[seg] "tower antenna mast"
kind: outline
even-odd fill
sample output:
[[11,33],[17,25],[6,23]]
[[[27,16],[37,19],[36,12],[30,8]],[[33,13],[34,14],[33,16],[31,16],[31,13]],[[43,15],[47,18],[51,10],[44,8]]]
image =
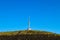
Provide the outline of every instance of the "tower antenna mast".
[[28,30],[31,30],[30,25],[30,17],[29,15],[28,22]]

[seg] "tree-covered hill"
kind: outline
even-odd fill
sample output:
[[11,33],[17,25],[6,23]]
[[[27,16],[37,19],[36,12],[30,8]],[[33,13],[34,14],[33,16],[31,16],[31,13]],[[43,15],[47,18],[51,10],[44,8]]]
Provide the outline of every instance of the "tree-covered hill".
[[42,31],[30,30],[22,30],[24,31],[20,31],[8,32],[0,32],[0,40],[60,40],[60,34],[58,34],[50,32]]

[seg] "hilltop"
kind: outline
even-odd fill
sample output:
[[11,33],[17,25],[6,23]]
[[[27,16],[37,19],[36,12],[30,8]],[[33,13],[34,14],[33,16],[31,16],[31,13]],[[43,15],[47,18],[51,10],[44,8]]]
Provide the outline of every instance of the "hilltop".
[[0,32],[0,40],[60,40],[60,34],[58,34],[50,32],[42,31],[30,30],[21,30],[23,31],[19,31],[9,32]]

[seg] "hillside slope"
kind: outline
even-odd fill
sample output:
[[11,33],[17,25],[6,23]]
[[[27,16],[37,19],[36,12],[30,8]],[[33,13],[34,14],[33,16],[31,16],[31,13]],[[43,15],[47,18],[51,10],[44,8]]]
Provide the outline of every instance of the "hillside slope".
[[9,32],[0,32],[0,40],[60,40],[60,35],[55,33],[43,31],[39,31],[31,30],[24,30],[26,31],[21,31]]

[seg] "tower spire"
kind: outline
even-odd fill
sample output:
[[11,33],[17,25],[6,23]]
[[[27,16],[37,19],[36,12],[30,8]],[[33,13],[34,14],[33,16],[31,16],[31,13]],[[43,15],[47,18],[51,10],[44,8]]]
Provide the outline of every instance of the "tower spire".
[[30,17],[29,15],[28,22],[28,30],[31,30],[30,25]]

